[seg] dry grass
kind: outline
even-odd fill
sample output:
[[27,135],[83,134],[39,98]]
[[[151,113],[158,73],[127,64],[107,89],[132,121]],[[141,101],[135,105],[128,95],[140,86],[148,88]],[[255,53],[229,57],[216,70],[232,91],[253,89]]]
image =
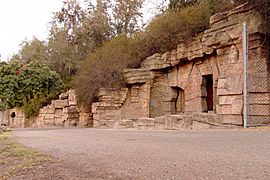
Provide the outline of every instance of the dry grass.
[[57,179],[71,179],[75,180],[84,179],[89,179],[91,174],[84,173],[77,167],[73,167],[73,165],[64,163],[64,162],[50,156],[41,153],[29,148],[23,146],[15,142],[15,141],[12,137],[12,132],[4,132],[0,134],[0,180],[15,179],[20,179],[33,180],[40,179],[38,180]]
[[19,174],[27,173],[27,171],[34,167],[35,167],[44,162],[52,162],[52,158],[25,147],[16,143],[12,138],[11,132],[5,132],[0,134],[0,170],[1,168],[0,175],[0,179],[7,179],[11,177],[16,176]]

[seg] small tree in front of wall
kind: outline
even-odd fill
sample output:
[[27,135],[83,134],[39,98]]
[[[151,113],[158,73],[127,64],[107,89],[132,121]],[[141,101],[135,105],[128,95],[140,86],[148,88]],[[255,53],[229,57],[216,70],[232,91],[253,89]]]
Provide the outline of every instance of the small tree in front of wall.
[[37,115],[39,108],[45,105],[50,102],[50,100],[58,96],[58,95],[62,90],[63,86],[60,77],[56,72],[52,71],[44,65],[37,63],[32,62],[28,64],[23,64],[17,61],[12,61],[8,63],[0,63],[0,100],[1,98],[0,106],[0,110],[4,110],[10,108],[18,107],[22,107],[26,116],[29,117]]

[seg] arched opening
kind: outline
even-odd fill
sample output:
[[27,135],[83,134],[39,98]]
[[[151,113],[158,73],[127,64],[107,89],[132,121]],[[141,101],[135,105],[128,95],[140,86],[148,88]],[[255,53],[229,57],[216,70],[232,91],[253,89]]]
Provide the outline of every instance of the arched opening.
[[13,112],[10,114],[11,120],[12,125],[14,122],[15,116],[16,118],[16,114],[17,113]]
[[203,96],[205,99],[207,107],[206,106],[205,112],[212,111],[214,110],[213,88],[213,75],[211,74],[209,75],[205,75],[203,76],[202,85],[202,92]]
[[13,112],[10,114],[11,118],[15,118],[16,117],[16,113],[14,112]]
[[172,99],[171,104],[171,113],[173,114],[184,113],[185,111],[185,97],[184,90],[178,87],[174,87],[173,90],[175,95]]

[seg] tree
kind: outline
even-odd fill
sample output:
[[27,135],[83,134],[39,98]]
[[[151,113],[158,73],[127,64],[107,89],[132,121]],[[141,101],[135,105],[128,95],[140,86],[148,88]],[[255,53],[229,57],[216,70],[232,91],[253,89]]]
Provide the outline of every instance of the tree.
[[77,72],[78,63],[86,58],[88,54],[94,51],[98,47],[102,46],[111,36],[111,29],[109,21],[108,8],[110,5],[108,0],[98,0],[96,7],[90,2],[88,2],[88,9],[83,9],[80,5],[76,0],[66,0],[60,12],[55,13],[55,15],[52,21],[48,45],[49,53],[49,59],[50,63],[49,66],[60,74],[63,79],[68,79],[72,76]]
[[142,14],[140,11],[141,8],[144,1],[145,0],[115,0],[115,4],[113,8],[113,26],[116,34],[125,34],[130,35],[136,32],[139,28],[139,21],[141,17],[142,19]]
[[73,45],[68,42],[66,34],[64,30],[59,30],[58,32],[53,35],[53,37],[50,37],[48,45],[49,57],[49,61],[48,65],[52,70],[56,71],[60,75],[62,79],[65,79],[74,74],[75,74],[78,59],[80,58],[79,54],[77,54],[75,49]]
[[169,3],[169,9],[181,9],[191,5],[193,5],[198,1],[196,0],[170,0]]
[[[59,73],[63,79],[67,79],[76,73],[78,68],[78,63],[83,60],[91,53],[117,35],[124,34],[132,35],[138,28],[138,18],[142,17],[139,11],[142,6],[143,0],[134,1],[132,0],[117,0],[114,4],[109,0],[97,0],[94,6],[91,1],[87,1],[87,9],[83,9],[80,5],[77,0],[65,0],[61,11],[56,13],[52,21],[50,35],[48,44],[49,60],[49,67]],[[109,11],[112,11],[112,15],[110,15]]]
[[78,61],[84,59],[88,53],[89,48],[91,45],[89,42],[89,34],[88,27],[89,18],[85,10],[83,10],[77,0],[65,0],[62,7],[61,11],[55,13],[51,23],[50,34],[48,40],[48,66],[53,70],[59,73],[64,80],[69,78],[76,73],[77,65]]
[[101,46],[111,38],[113,34],[113,30],[111,26],[111,18],[108,12],[112,5],[111,4],[110,0],[97,0],[96,3],[97,3],[95,7],[90,1],[88,5],[88,10],[90,15],[89,28],[89,37],[91,37],[95,45],[95,47],[99,47]]
[[112,30],[110,26],[110,19],[108,9],[111,5],[109,0],[97,0],[96,6],[94,6],[91,1],[87,1],[87,9],[83,9],[77,1],[78,0],[66,0],[60,12],[56,13],[52,23],[51,36],[61,30],[65,31],[67,38],[68,42],[78,51],[91,51],[96,48],[100,46],[111,37]]
[[46,64],[48,59],[48,51],[46,42],[38,40],[38,39],[34,37],[32,40],[24,40],[20,46],[21,48],[17,54],[13,55],[13,58],[12,56],[11,60],[15,59],[20,61],[20,62],[24,64],[32,62],[38,62]]
[[32,62],[28,64],[23,64],[18,61],[14,60],[8,63],[0,63],[0,97],[1,101],[0,106],[1,110],[16,107],[23,107],[25,113],[27,117],[29,117],[37,114],[40,107],[41,107],[57,96],[61,91],[63,87],[62,82],[59,76],[56,72],[50,71],[48,67],[39,63]]
[[59,29],[64,30],[66,33],[68,41],[73,45],[78,44],[82,37],[85,24],[84,22],[88,21],[88,18],[86,13],[82,8],[77,0],[64,0],[62,10],[56,13],[55,14],[55,15],[52,22],[51,31],[50,30],[52,37],[54,33],[58,33]]

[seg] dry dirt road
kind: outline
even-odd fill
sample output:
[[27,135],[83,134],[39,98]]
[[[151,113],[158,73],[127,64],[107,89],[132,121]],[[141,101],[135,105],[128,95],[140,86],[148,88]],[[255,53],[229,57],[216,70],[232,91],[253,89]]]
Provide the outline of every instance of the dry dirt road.
[[125,130],[77,129],[56,129],[52,130],[21,130],[13,132],[18,142],[63,160],[66,165],[88,175],[86,179],[265,179],[270,180],[270,130],[218,130],[196,131],[147,131]]

